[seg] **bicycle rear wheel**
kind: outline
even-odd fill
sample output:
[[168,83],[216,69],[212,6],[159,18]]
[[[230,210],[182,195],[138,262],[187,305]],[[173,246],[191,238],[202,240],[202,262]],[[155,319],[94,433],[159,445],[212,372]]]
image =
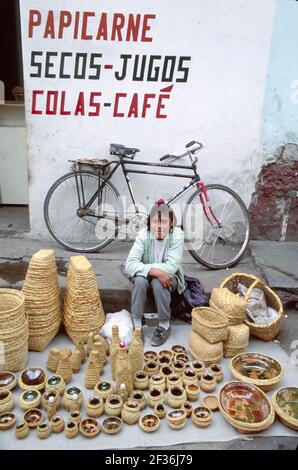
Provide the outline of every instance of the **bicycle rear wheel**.
[[207,194],[214,214],[221,225],[220,228],[213,218],[207,205],[205,205],[205,211],[201,201],[202,193],[199,189],[191,195],[187,202],[183,217],[183,222],[186,239],[186,246],[191,256],[197,261],[208,268],[215,269],[222,269],[230,267],[236,264],[242,257],[248,245],[250,237],[250,225],[248,212],[244,203],[240,197],[233,191],[229,188],[222,185],[212,184],[206,186]]
[[104,181],[99,176],[91,171],[85,170],[68,173],[59,178],[51,187],[46,196],[44,204],[44,217],[46,225],[51,235],[61,246],[72,251],[86,253],[98,251],[106,246],[113,241],[117,234],[118,229],[118,225],[117,221],[121,211],[121,206],[119,193],[116,189],[110,182],[106,182],[102,190],[100,204],[97,197],[93,203],[84,211],[84,206],[97,191],[99,180]]

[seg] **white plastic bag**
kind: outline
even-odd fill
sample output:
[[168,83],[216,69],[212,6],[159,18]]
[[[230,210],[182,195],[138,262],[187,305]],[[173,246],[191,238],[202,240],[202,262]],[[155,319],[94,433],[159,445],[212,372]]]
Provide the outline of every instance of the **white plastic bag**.
[[111,341],[112,337],[112,325],[117,324],[119,328],[119,332],[120,340],[124,342],[128,347],[133,337],[133,324],[132,320],[131,315],[127,310],[124,309],[120,311],[113,313],[108,313],[106,316],[106,320],[100,332],[101,335]]

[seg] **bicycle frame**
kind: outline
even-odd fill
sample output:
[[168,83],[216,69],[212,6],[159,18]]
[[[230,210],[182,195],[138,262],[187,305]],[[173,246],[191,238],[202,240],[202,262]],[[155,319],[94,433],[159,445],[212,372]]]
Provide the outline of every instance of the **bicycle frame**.
[[[135,208],[136,213],[139,213],[135,198],[128,174],[131,173],[149,175],[155,175],[173,177],[177,177],[191,179],[191,181],[177,192],[170,197],[166,202],[170,203],[176,200],[191,187],[200,181],[200,178],[197,172],[195,161],[192,161],[192,165],[177,165],[169,163],[159,163],[130,160],[123,157],[121,157],[117,160],[110,161],[108,165],[110,166],[114,164],[114,166],[108,176],[105,178],[101,176],[101,180],[99,180],[99,185],[97,190],[87,203],[85,202],[83,186],[82,180],[80,178],[80,183],[82,194],[82,201],[80,195],[78,178],[76,177],[77,188],[79,204],[84,209],[88,209],[97,198],[100,205],[100,200],[101,190],[105,187],[106,182],[110,180],[119,167],[121,167],[131,199]],[[127,168],[126,165],[166,168],[177,169],[192,170],[193,174],[187,174],[140,170]],[[124,222],[128,223],[130,219],[125,219]]]
[[[108,167],[114,164],[114,166],[109,174],[105,179],[102,175],[97,190],[87,203],[85,203],[84,193],[82,180],[80,177],[80,184],[82,192],[82,200],[83,204],[82,209],[87,210],[97,198],[99,207],[101,200],[101,194],[106,182],[110,180],[119,167],[121,167],[131,199],[135,209],[135,213],[139,215],[139,210],[137,206],[130,180],[129,174],[136,174],[153,175],[173,177],[184,178],[190,179],[191,181],[170,197],[166,202],[168,204],[172,203],[178,199],[192,187],[196,186],[197,189],[201,189],[200,200],[202,204],[204,214],[209,223],[212,225],[212,217],[215,224],[219,228],[222,226],[213,212],[208,196],[204,182],[202,182],[198,173],[196,164],[197,160],[193,158],[192,153],[188,150],[184,156],[188,155],[191,161],[191,165],[178,165],[170,163],[160,163],[140,161],[121,157],[117,160],[113,160],[108,163]],[[155,168],[180,169],[192,171],[192,174],[185,174],[169,172],[149,171],[144,170],[127,168],[127,165],[151,167]],[[113,214],[113,219],[123,223],[128,224],[130,220],[129,218],[120,219]],[[81,208],[81,200],[79,192],[79,183],[76,175],[76,181],[79,204]],[[88,216],[97,217],[93,212],[88,212]]]

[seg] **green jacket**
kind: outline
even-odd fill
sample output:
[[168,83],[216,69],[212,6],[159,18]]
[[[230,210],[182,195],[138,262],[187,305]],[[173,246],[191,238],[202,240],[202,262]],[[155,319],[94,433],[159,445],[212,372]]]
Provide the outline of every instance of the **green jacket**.
[[167,242],[165,247],[163,263],[154,263],[154,241],[155,237],[153,233],[144,228],[139,232],[135,241],[129,253],[125,266],[127,273],[131,276],[139,275],[142,276],[147,277],[149,271],[152,267],[160,269],[166,272],[171,276],[175,276],[178,282],[177,289],[180,294],[186,288],[182,268],[182,264],[184,245],[184,233],[179,227],[174,227],[167,237]]

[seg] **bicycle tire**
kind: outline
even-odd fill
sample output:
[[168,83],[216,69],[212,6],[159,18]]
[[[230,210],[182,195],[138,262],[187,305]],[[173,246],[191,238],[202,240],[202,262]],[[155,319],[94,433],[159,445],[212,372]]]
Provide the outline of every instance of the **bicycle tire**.
[[[190,255],[198,262],[204,266],[214,270],[219,269],[223,269],[231,267],[237,264],[244,254],[246,250],[250,240],[250,223],[248,211],[243,201],[238,194],[231,189],[223,185],[219,184],[210,184],[206,186],[207,194],[209,189],[215,189],[224,191],[229,193],[238,203],[243,213],[246,223],[246,238],[244,243],[239,252],[231,261],[224,263],[220,264],[216,263],[211,263],[205,260],[196,253],[196,251],[187,248]],[[190,196],[186,204],[186,208],[183,215],[183,220],[186,220],[186,215],[189,208],[189,204],[202,192],[201,189],[198,189]]]
[[[68,179],[75,176],[75,172],[71,171],[63,175],[56,180],[49,189],[46,195],[43,208],[43,213],[46,226],[48,230],[51,235],[61,246],[70,251],[82,253],[90,253],[99,251],[107,246],[114,240],[118,233],[118,227],[116,227],[114,235],[109,239],[103,243],[91,248],[82,248],[78,249],[70,245],[65,241],[61,240],[56,234],[52,228],[51,223],[49,217],[49,203],[52,195],[57,187],[62,183]],[[114,193],[118,200],[119,206],[119,212],[120,218],[123,213],[123,209],[119,192],[111,182],[108,181],[105,183]],[[92,176],[96,178],[100,178],[97,174],[91,171],[86,170],[82,170],[77,172],[77,174],[83,174]]]

